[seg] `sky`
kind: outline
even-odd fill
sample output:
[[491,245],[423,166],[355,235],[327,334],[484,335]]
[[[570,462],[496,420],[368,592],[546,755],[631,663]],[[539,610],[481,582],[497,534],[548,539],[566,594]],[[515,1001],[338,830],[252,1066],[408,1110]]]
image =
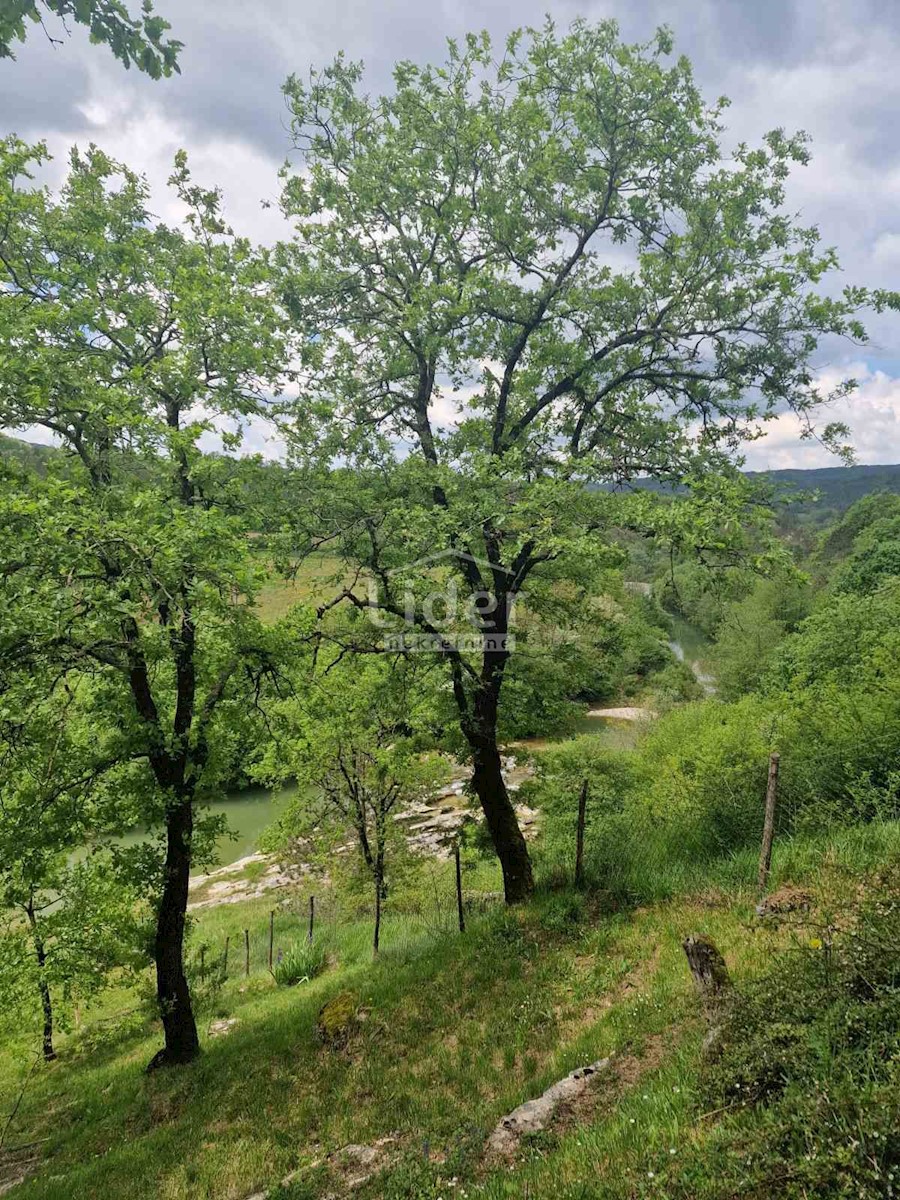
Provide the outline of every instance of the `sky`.
[[[583,0],[517,0],[515,6],[493,0],[214,0],[156,0],[157,9],[172,25],[172,34],[184,43],[180,76],[156,82],[121,66],[105,46],[92,46],[79,26],[55,45],[36,26],[14,61],[0,60],[0,130],[48,143],[59,174],[70,146],[94,143],[149,177],[158,215],[174,217],[164,186],[177,148],[186,148],[197,182],[223,187],[227,216],[238,231],[268,243],[287,233],[277,208],[278,170],[290,148],[281,85],[287,75],[325,64],[340,50],[366,63],[369,90],[389,89],[393,62],[404,57],[420,62],[442,60],[446,38],[485,28],[502,41],[513,27],[540,24],[548,11],[561,26],[578,16],[591,20],[615,17],[628,40],[647,40],[660,23],[672,28],[677,52],[689,55],[706,97],[729,96],[729,138],[754,142],[769,128],[803,129],[812,136],[812,162],[789,180],[787,204],[839,251],[845,282],[900,288],[900,0]],[[870,341],[867,345],[830,344],[815,363],[825,384],[850,375],[860,383],[855,395],[826,414],[851,426],[858,462],[900,463],[900,314],[869,320]],[[747,465],[754,469],[834,465],[835,459],[815,442],[801,441],[796,422],[787,414],[770,425],[768,436],[748,448]],[[273,455],[279,447],[255,430],[258,448]],[[56,37],[62,29],[48,16],[47,30]]]

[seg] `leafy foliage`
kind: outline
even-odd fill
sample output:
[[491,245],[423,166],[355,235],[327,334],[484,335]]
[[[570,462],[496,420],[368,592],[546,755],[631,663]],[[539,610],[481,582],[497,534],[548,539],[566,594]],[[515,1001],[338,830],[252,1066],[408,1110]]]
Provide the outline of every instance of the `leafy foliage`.
[[45,14],[59,17],[61,29],[67,32],[66,19],[70,18],[89,29],[92,42],[106,44],[127,69],[133,64],[152,78],[157,79],[179,71],[177,59],[183,44],[166,36],[170,24],[154,12],[152,0],[142,0],[140,16],[133,16],[122,0],[4,0],[0,7],[0,58],[13,58],[13,40],[24,41],[30,24],[39,24],[52,42],[60,41],[52,37],[44,22]]

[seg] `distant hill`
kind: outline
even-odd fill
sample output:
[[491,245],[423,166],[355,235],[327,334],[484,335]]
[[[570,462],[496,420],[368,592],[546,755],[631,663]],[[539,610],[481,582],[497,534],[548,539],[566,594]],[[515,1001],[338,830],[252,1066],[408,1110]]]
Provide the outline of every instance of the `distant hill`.
[[0,433],[0,459],[13,459],[22,465],[41,474],[45,473],[47,462],[60,451],[50,446],[32,443]]
[[[863,496],[875,492],[900,493],[900,465],[866,465],[849,467],[841,466],[812,469],[786,469],[763,472],[746,471],[747,477],[756,481],[769,481],[776,499],[785,503],[778,523],[786,528],[798,524],[822,525],[829,523]],[[673,490],[670,485],[649,479],[635,478],[629,486],[665,494]],[[595,484],[587,486],[607,490],[609,485]]]
[[[814,469],[784,469],[765,472],[747,472],[748,477],[759,480],[768,479],[774,486],[776,495],[786,499],[797,494],[818,493],[818,499],[804,497],[791,504],[788,511],[792,516],[818,524],[824,523],[843,511],[864,495],[878,491],[883,491],[900,494],[900,464],[894,465],[876,465],[838,466]],[[0,434],[0,458],[13,458],[42,474],[49,460],[61,452],[55,448]],[[637,479],[633,485],[656,491],[669,490],[652,481]],[[254,472],[270,470],[280,475],[281,465],[273,463],[255,465]]]
[[878,491],[900,493],[900,465],[858,465],[849,467],[841,466],[812,469],[785,469],[766,472],[747,472],[750,478],[770,480],[775,486],[776,494],[786,496],[800,492],[819,492],[819,500],[801,500],[793,507],[795,512],[829,512],[842,511],[866,494]]

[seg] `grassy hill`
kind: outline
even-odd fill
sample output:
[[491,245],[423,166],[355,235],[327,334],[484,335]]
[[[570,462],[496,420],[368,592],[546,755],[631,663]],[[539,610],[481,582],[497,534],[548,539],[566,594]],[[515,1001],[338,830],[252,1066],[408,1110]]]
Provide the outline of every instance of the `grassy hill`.
[[[8,1113],[22,1096],[5,1136],[5,1170],[33,1172],[14,1194],[25,1200],[244,1199],[291,1176],[290,1184],[272,1193],[287,1200],[356,1196],[366,1200],[461,1197],[583,1200],[658,1195],[696,1198],[725,1196],[714,1174],[697,1184],[691,1172],[726,1139],[763,1137],[772,1112],[737,1103],[710,1113],[702,1045],[709,1026],[686,969],[681,940],[698,929],[716,939],[738,987],[766,975],[777,952],[812,943],[820,913],[835,912],[837,891],[857,897],[872,867],[900,853],[900,828],[886,824],[778,845],[773,886],[802,886],[811,903],[807,925],[754,920],[753,855],[724,860],[700,890],[639,908],[608,909],[601,895],[587,896],[565,887],[543,891],[524,909],[473,911],[465,934],[455,931],[451,907],[389,913],[380,958],[370,960],[370,918],[349,913],[324,922],[329,965],[321,976],[290,988],[276,986],[257,951],[249,977],[243,975],[243,929],[249,929],[253,947],[264,945],[269,900],[222,906],[199,913],[192,937],[194,970],[199,945],[233,947],[228,981],[199,990],[205,1054],[190,1068],[147,1076],[141,1071],[159,1040],[150,1007],[139,994],[113,998],[125,1015],[101,1014],[61,1043],[60,1061],[31,1075],[28,1060],[5,1058],[2,1108]],[[613,1064],[577,1105],[561,1110],[552,1126],[500,1161],[485,1150],[489,1132],[504,1115],[569,1071],[610,1054]],[[323,1002],[345,995],[355,1016],[331,1043],[316,1030]],[[303,904],[278,912],[277,945],[303,937]],[[434,878],[436,892],[453,897],[449,863]],[[491,885],[486,875],[467,876],[469,889]],[[828,1030],[812,1027],[804,1032],[814,1045]],[[776,1163],[766,1176],[770,1188],[781,1169]],[[750,1188],[740,1195],[776,1195]]]

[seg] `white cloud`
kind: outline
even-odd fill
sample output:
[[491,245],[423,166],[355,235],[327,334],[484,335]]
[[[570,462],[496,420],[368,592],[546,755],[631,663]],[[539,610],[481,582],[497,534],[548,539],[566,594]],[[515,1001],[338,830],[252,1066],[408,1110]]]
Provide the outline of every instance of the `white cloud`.
[[[290,235],[290,228],[277,206],[279,191],[276,164],[247,143],[214,138],[189,148],[189,165],[196,183],[206,187],[221,186],[224,215],[238,233],[247,235],[259,242],[271,244]],[[150,210],[164,220],[173,224],[183,218],[184,208],[166,182],[172,172],[175,153],[189,142],[184,132],[159,113],[150,110],[119,119],[113,110],[107,110],[102,119],[79,144],[84,148],[92,139],[114,158],[130,166],[137,166],[147,177],[151,187]],[[65,171],[70,142],[66,136],[56,135],[47,139],[54,161],[50,169],[52,183],[58,183]],[[138,162],[132,150],[139,144],[142,151]]]
[[[843,378],[855,378],[860,386],[845,400],[821,408],[815,422],[820,427],[834,420],[846,423],[851,428],[851,439],[858,461],[863,464],[883,464],[900,462],[900,379],[868,366],[864,361],[821,370],[818,380],[824,393],[836,387]],[[779,469],[792,467],[811,468],[837,465],[837,459],[816,440],[801,438],[802,424],[793,413],[784,413],[766,425],[766,436],[749,447],[747,454],[747,467],[754,470]]]

